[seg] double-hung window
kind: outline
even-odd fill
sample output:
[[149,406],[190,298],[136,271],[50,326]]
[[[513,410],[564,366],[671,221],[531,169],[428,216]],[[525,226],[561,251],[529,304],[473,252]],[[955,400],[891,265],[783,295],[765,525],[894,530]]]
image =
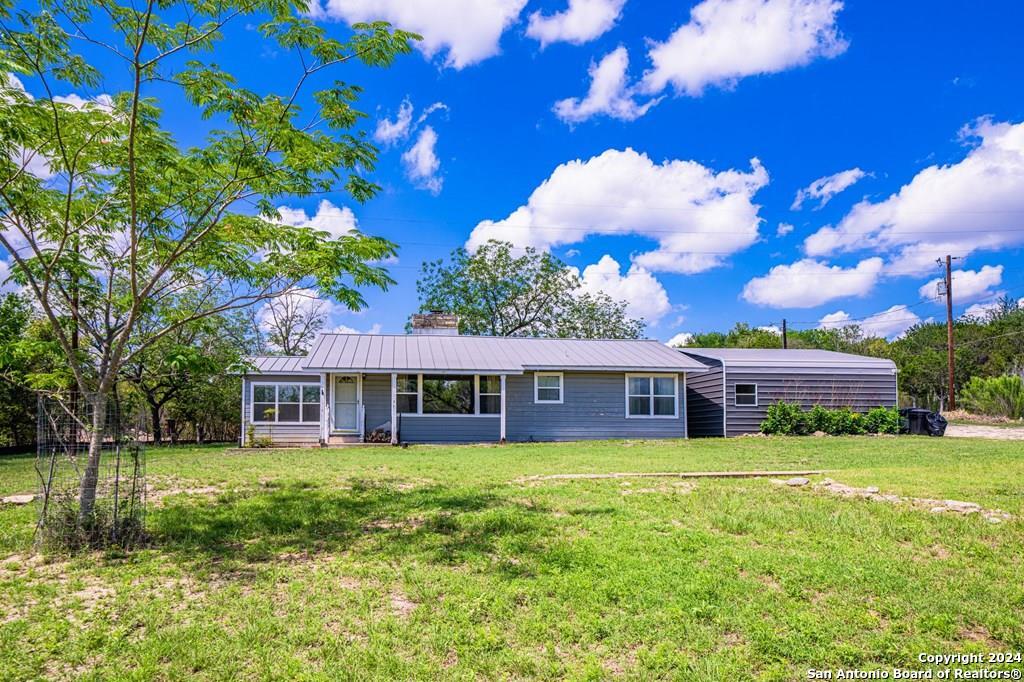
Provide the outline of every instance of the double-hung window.
[[259,423],[318,423],[320,419],[320,385],[316,384],[283,383],[279,384],[260,383],[252,385],[252,421]]
[[534,375],[535,393],[535,403],[540,403],[559,404],[563,403],[563,374],[559,372],[536,372]]
[[419,412],[419,376],[414,374],[406,375],[399,374],[397,378],[397,409],[399,413],[410,413],[414,414]]
[[677,377],[673,375],[652,375],[626,374],[626,400],[627,416],[632,418],[641,417],[672,418],[678,416],[677,403],[678,398],[677,383]]
[[501,400],[501,388],[500,377],[495,375],[480,375],[478,381],[478,396],[479,414],[500,414]]

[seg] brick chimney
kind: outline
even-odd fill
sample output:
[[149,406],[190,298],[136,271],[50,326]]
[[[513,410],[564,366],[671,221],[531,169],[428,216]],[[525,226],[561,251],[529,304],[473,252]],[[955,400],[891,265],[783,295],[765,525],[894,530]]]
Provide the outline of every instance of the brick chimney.
[[458,326],[459,316],[449,313],[435,310],[425,313],[412,315],[411,325],[413,334],[428,335],[459,335]]

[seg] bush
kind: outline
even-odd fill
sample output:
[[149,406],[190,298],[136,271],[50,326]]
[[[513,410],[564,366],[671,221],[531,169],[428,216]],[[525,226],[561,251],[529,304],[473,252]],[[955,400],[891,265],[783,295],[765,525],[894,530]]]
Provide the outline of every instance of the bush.
[[805,435],[809,433],[807,416],[798,404],[793,404],[780,401],[768,406],[766,418],[761,425],[761,431],[766,434],[781,435]]
[[894,408],[877,407],[869,411],[865,416],[865,426],[868,433],[887,434],[899,434],[901,429],[901,419],[898,409]]
[[1024,380],[1019,376],[1000,376],[998,377],[973,377],[960,392],[961,403],[968,411],[989,416],[1000,416],[1012,419],[1024,419]]
[[878,433],[899,434],[901,422],[897,409],[878,407],[865,414],[854,411],[850,408],[828,409],[820,405],[816,405],[805,413],[798,404],[779,402],[768,407],[766,420],[761,424],[761,431],[766,434],[781,435],[806,435],[813,432],[822,432],[832,435],[858,435],[866,433]]

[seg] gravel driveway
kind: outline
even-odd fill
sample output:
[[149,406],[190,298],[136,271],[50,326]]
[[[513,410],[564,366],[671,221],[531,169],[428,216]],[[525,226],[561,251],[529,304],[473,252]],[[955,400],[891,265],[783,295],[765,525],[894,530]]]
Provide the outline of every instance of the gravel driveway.
[[944,435],[950,437],[977,438],[984,438],[1002,440],[1024,440],[1024,428],[1016,427],[1002,427],[978,425],[949,424]]

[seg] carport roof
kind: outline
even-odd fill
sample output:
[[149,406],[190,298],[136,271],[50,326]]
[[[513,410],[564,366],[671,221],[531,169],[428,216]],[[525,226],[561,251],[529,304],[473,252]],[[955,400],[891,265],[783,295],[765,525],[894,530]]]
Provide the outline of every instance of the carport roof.
[[730,368],[761,368],[765,369],[808,368],[823,369],[834,368],[838,369],[889,370],[895,371],[896,367],[894,362],[887,359],[816,349],[760,349],[683,347],[678,350],[683,354],[689,354],[721,360]]

